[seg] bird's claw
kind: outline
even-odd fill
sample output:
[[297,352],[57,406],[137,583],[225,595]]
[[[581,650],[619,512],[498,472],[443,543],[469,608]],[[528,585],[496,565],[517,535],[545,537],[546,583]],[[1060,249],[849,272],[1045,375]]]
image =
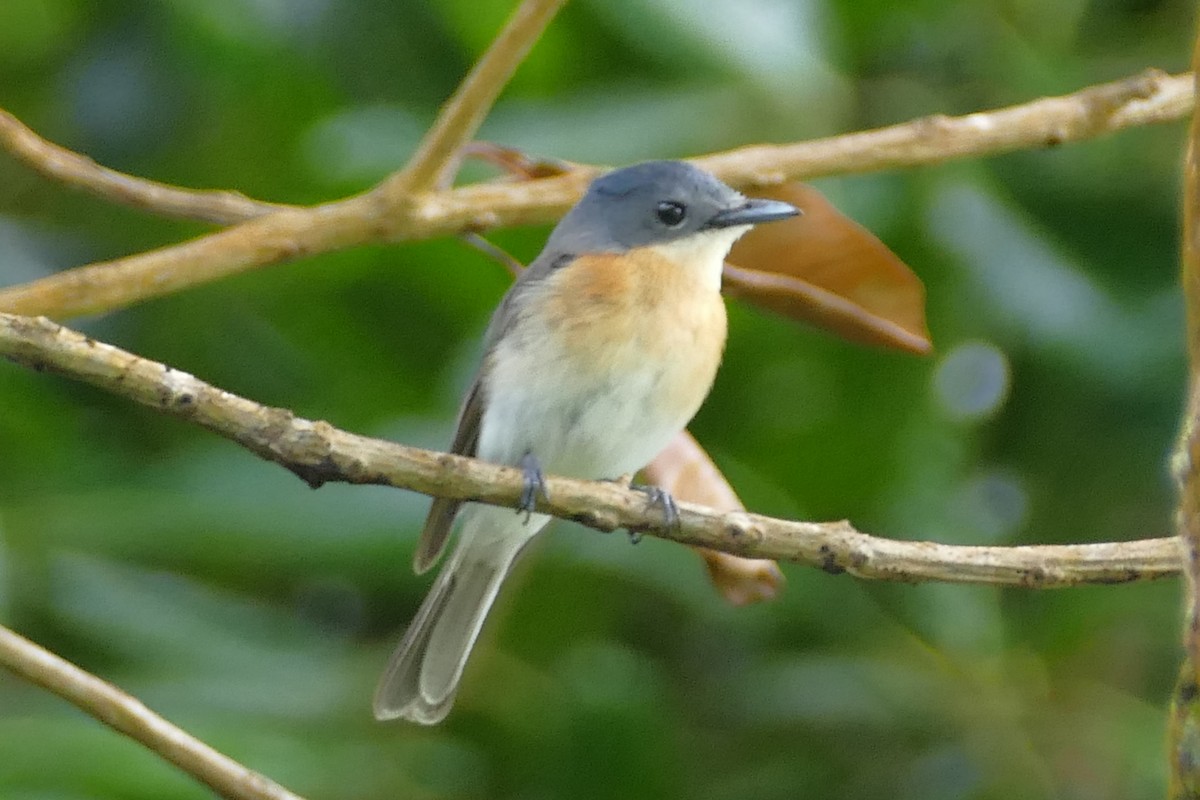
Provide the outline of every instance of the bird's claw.
[[527,524],[536,507],[539,496],[542,500],[549,500],[546,492],[544,476],[537,459],[532,452],[526,452],[519,462],[523,475],[523,486],[517,509],[517,513],[525,512]]
[[[668,492],[656,486],[630,483],[629,487],[646,495],[650,506],[659,506],[663,509],[664,519],[663,528],[670,530],[678,530],[680,526],[679,509],[672,495]],[[641,538],[641,533],[636,531],[630,534],[631,540],[635,545]]]

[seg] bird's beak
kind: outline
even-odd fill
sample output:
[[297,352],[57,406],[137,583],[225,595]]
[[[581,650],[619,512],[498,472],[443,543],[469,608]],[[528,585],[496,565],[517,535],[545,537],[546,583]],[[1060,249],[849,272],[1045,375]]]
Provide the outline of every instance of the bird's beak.
[[749,199],[743,205],[718,212],[704,227],[709,228],[722,228],[735,226],[752,225],[786,219],[802,214],[801,210],[785,202],[762,199]]

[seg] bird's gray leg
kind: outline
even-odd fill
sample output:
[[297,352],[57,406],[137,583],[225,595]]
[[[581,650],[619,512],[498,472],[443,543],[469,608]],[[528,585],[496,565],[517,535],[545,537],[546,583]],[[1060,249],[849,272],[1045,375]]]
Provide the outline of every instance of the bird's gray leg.
[[[680,526],[679,509],[672,495],[668,492],[656,486],[639,484],[630,482],[629,487],[646,495],[650,506],[660,506],[664,514],[664,528],[677,531]],[[636,544],[641,538],[640,532],[631,532],[631,541]]]
[[538,497],[544,500],[548,499],[544,483],[544,476],[536,456],[530,451],[526,451],[519,463],[523,476],[523,487],[516,512],[526,512],[526,521],[527,523],[536,507]]

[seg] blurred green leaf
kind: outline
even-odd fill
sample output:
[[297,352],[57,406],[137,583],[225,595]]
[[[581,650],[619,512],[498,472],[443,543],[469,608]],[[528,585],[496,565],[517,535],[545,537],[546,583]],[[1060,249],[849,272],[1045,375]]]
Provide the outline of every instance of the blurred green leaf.
[[70,44],[74,31],[80,22],[79,4],[70,0],[7,0],[0,8],[0,65],[23,66],[25,62],[35,62],[56,54]]

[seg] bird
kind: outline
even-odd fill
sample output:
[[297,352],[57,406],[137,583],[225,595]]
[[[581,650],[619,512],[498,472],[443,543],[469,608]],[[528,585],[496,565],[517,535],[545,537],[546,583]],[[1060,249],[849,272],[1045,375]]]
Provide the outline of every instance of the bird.
[[[517,278],[497,307],[484,334],[484,356],[460,409],[451,452],[522,469],[523,489],[518,509],[435,497],[414,553],[413,568],[421,575],[439,560],[457,523],[458,541],[385,668],[372,705],[377,720],[401,718],[428,726],[442,721],[451,709],[466,662],[503,581],[523,549],[551,520],[534,509],[545,492],[543,473],[586,479],[617,479],[642,469],[686,426],[709,393],[724,350],[727,326],[720,290],[724,260],[734,242],[755,225],[794,217],[801,211],[782,201],[747,198],[697,166],[682,161],[650,161],[612,171],[597,177],[550,234],[542,251]],[[671,523],[675,505],[668,494],[650,486],[643,487]]]

